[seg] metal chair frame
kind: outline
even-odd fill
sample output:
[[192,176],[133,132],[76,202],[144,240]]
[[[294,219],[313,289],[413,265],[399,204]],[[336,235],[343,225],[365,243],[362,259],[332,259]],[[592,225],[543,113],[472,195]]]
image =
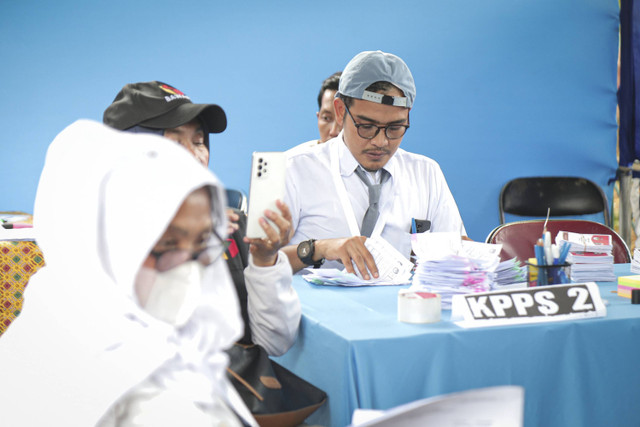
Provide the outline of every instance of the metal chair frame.
[[602,213],[604,217],[604,224],[611,227],[611,221],[608,202],[605,194],[597,184],[587,179],[579,177],[557,176],[547,177],[524,177],[512,179],[505,184],[501,190],[499,198],[499,206],[500,224],[505,224],[505,213],[525,217],[546,217],[548,208],[550,208],[550,217],[563,217]]

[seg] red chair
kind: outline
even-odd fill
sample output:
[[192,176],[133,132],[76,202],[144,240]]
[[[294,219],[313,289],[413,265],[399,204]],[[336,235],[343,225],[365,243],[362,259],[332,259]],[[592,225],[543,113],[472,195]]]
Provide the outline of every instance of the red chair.
[[[498,243],[503,245],[500,255],[502,261],[516,257],[520,261],[525,262],[530,258],[534,258],[534,246],[538,239],[542,236],[544,220],[531,220],[503,224],[495,228],[486,238],[486,243]],[[614,263],[631,263],[631,256],[628,246],[620,236],[612,229],[598,222],[583,220],[548,220],[546,229],[551,233],[553,243],[559,231],[567,231],[585,234],[608,234],[612,236]]]

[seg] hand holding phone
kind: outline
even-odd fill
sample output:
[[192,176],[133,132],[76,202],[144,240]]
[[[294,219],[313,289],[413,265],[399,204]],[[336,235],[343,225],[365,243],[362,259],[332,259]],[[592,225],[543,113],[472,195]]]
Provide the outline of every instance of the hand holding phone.
[[275,212],[279,212],[276,204],[276,200],[283,200],[285,193],[285,179],[286,157],[285,153],[281,152],[254,152],[252,156],[252,162],[247,221],[247,229],[246,236],[250,238],[267,238],[267,235],[260,225],[259,218],[263,218],[268,221],[271,226],[278,230],[278,228],[276,224],[264,216],[264,210],[269,209]]

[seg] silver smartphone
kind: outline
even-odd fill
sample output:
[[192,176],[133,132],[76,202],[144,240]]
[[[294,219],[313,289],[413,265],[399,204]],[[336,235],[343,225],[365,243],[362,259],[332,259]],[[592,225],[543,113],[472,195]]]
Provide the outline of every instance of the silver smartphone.
[[[258,222],[259,218],[264,216],[265,209],[269,209],[280,214],[280,212],[276,205],[276,200],[283,200],[285,193],[285,179],[286,157],[285,152],[254,152],[252,156],[250,187],[248,205],[247,227],[246,236],[250,238],[267,238],[266,234]],[[277,230],[279,229],[272,221],[266,220]]]

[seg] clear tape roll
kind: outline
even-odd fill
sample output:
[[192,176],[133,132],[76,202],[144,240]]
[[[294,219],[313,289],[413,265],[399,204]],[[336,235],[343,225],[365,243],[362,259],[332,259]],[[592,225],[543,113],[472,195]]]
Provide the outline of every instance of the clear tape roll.
[[398,295],[398,320],[402,322],[411,323],[434,323],[440,321],[441,317],[441,297],[439,294],[419,291],[411,291],[407,289],[400,289]]

